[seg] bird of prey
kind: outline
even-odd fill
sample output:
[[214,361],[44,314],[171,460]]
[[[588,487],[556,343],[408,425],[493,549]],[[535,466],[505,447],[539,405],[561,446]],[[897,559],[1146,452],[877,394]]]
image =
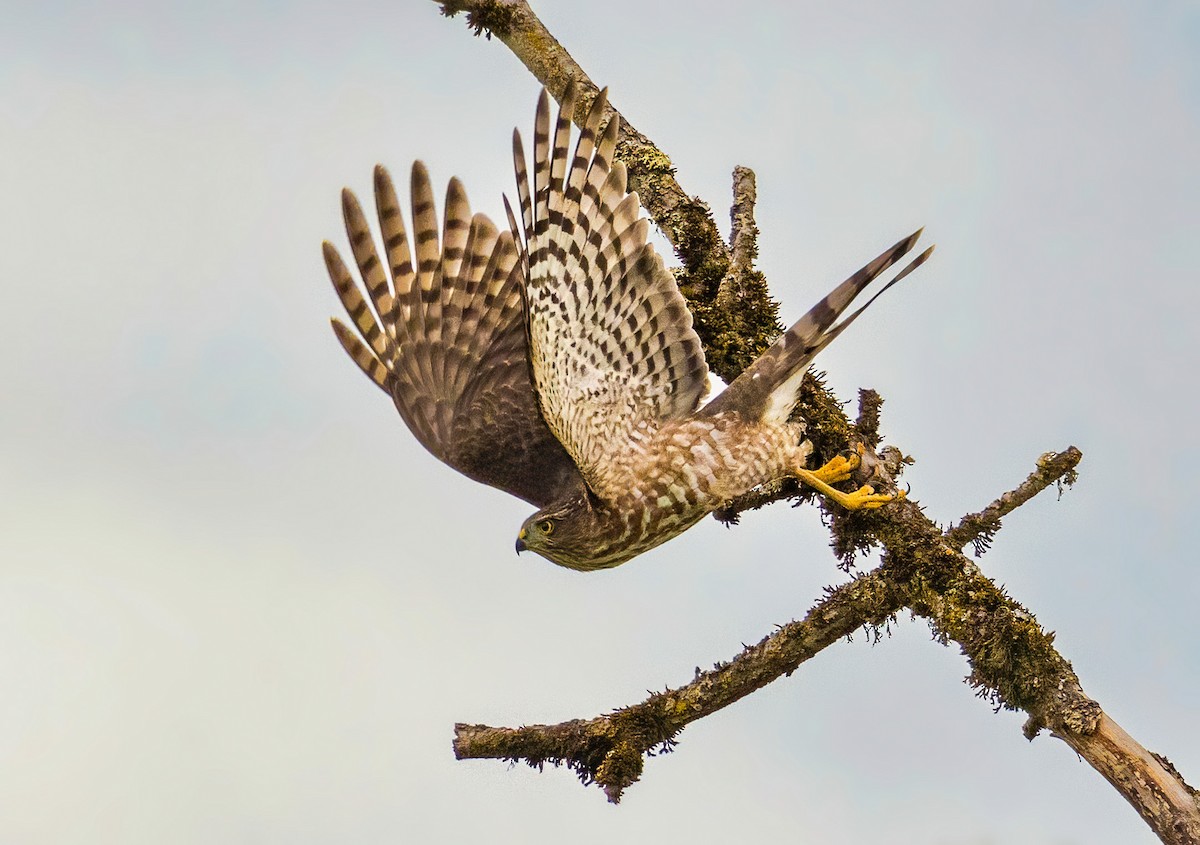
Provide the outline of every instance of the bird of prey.
[[[325,264],[354,329],[334,318],[334,333],[355,363],[393,402],[413,434],[434,455],[466,476],[516,495],[538,508],[518,531],[517,552],[529,549],[562,566],[585,571],[614,567],[678,535],[724,503],[764,483],[786,477],[798,478],[845,508],[876,508],[895,498],[864,486],[849,494],[830,486],[848,479],[859,461],[855,454],[810,471],[804,421],[793,415],[800,383],[811,360],[867,307],[835,322],[867,284],[912,252],[920,232],[904,239],[834,289],[723,391],[702,405],[709,371],[683,295],[651,244],[636,192],[627,192],[625,166],[614,159],[619,120],[600,126],[606,109],[605,91],[596,97],[571,154],[569,147],[576,86],[571,84],[553,125],[546,91],[538,99],[533,137],[532,188],[520,134],[514,130],[513,152],[521,221],[504,199],[511,231],[501,231],[483,214],[472,215],[461,182],[450,179],[440,234],[428,173],[419,160],[411,167],[412,233],[407,232],[390,175],[379,166],[373,184],[385,258],[381,258],[360,204],[348,189],[342,195],[346,231],[362,283],[361,288],[329,241],[324,243]],[[925,260],[929,249],[900,271],[889,287]]]

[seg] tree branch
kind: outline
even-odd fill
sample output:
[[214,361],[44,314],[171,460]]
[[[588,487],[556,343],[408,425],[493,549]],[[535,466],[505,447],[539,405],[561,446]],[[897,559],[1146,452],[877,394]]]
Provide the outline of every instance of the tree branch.
[[757,198],[755,174],[751,169],[738,165],[733,170],[733,201],[731,209],[731,260],[728,273],[721,283],[716,297],[719,307],[729,307],[736,301],[744,276],[752,271],[758,252],[757,242],[758,232],[754,217],[754,208]]
[[[877,522],[868,530],[882,538],[886,559],[878,569],[833,589],[802,620],[789,623],[725,663],[719,663],[684,686],[653,694],[641,703],[592,719],[514,729],[456,724],[454,749],[457,759],[489,758],[522,761],[540,769],[547,762],[572,768],[585,784],[596,782],[614,804],[642,774],[644,756],[674,749],[678,733],[688,724],[729,705],[787,674],[834,642],[865,626],[877,636],[881,627],[905,606],[928,620],[941,642],[957,641],[971,668],[967,681],[996,706],[1029,713],[1024,732],[1030,740],[1046,727],[1095,767],[1133,805],[1164,842],[1183,845],[1200,841],[1200,808],[1194,791],[1165,759],[1146,751],[1084,692],[1071,666],[1053,647],[1054,635],[1043,630],[1029,611],[1007,595],[925,518],[916,502],[906,501],[874,514],[850,514],[834,521],[835,546],[852,556],[858,548],[859,519]],[[1042,456],[1030,480],[1017,489],[1029,494],[1009,511],[1051,485],[1073,476],[1081,453],[1072,447],[1052,457]]]
[[[728,266],[730,257],[706,204],[686,194],[675,178],[675,171],[669,159],[610,104],[603,121],[616,116],[622,121],[616,156],[628,165],[630,189],[638,191],[642,204],[651,214],[688,268],[694,270],[705,264]],[[477,35],[482,32],[500,39],[560,103],[568,82],[576,80],[578,93],[574,117],[577,124],[583,124],[599,88],[547,29],[525,0],[435,0],[449,18],[466,11],[468,24]]]
[[[944,533],[909,499],[872,512],[830,512],[833,547],[846,567],[875,544],[884,547],[883,562],[877,569],[829,592],[801,621],[790,624],[680,688],[653,694],[644,702],[594,719],[514,729],[457,724],[454,751],[460,759],[485,757],[569,765],[586,782],[599,783],[613,802],[640,776],[645,755],[672,748],[680,729],[790,672],[822,648],[864,626],[875,630],[905,606],[928,621],[941,643],[957,642],[971,667],[967,682],[996,706],[1029,713],[1024,732],[1030,738],[1047,728],[1088,761],[1134,806],[1163,842],[1178,845],[1200,842],[1200,805],[1194,792],[1165,758],[1144,750],[1084,692],[1072,668],[1030,611],[1011,598],[960,551],[968,542],[985,549],[1004,516],[1052,484],[1072,484],[1081,454],[1073,448],[1040,459],[1036,471],[1020,486]],[[645,208],[668,237],[685,268],[676,275],[690,306],[712,370],[730,381],[779,333],[765,280],[753,269],[753,191],[746,188],[747,172],[735,175],[733,251],[725,247],[706,204],[681,190],[668,157],[623,119],[617,156],[624,160]],[[596,87],[532,12],[526,0],[453,0],[439,4],[448,17],[466,10],[470,27],[502,41],[558,99],[571,78],[582,84],[576,121],[590,104]],[[880,397],[864,392],[858,425],[852,425],[818,375],[810,374],[801,390],[801,409],[818,457],[827,457],[854,441],[877,445]],[[894,477],[907,460],[894,448],[869,461],[868,471]],[[785,483],[761,498],[732,503],[723,514],[732,521],[742,509],[798,493]],[[732,298],[738,308],[722,310],[720,301]]]
[[1097,769],[1132,805],[1163,842],[1173,845],[1194,845],[1200,841],[1200,793],[1188,785],[1167,758],[1147,751],[1106,714],[1101,713],[1095,730],[1089,733],[1058,729],[1054,733]]
[[1037,469],[1018,488],[1005,493],[980,512],[965,515],[957,526],[945,532],[946,540],[956,548],[961,549],[971,542],[977,555],[982,554],[990,545],[992,538],[1001,525],[1001,518],[1027,501],[1052,483],[1058,485],[1061,493],[1062,484],[1071,487],[1078,477],[1075,469],[1082,457],[1082,453],[1073,446],[1060,453],[1047,453],[1039,458]]
[[879,628],[902,606],[903,598],[883,576],[872,572],[828,591],[826,597],[810,610],[803,620],[790,622],[730,660],[703,672],[697,667],[694,680],[686,685],[651,695],[646,701],[593,719],[512,729],[456,724],[454,746],[456,757],[522,760],[540,769],[544,763],[565,764],[577,773],[584,783],[596,782],[616,804],[625,789],[641,777],[643,755],[673,749],[675,736],[690,723],[726,707],[784,675],[790,675],[803,662],[864,626]]

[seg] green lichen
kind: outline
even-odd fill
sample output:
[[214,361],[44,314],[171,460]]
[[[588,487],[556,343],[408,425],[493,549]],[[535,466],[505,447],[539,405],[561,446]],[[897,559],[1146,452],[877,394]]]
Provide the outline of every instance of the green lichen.
[[667,155],[651,145],[633,143],[622,139],[617,146],[615,157],[626,164],[632,181],[641,181],[664,176],[674,176],[676,171]]
[[[694,239],[684,238],[679,241],[677,250],[684,259],[685,267],[675,269],[677,282],[693,315],[694,325],[703,345],[709,368],[727,382],[731,382],[772,344],[782,331],[777,319],[778,304],[770,298],[764,276],[756,271],[747,271],[738,294],[729,304],[719,304],[717,295],[729,269],[728,261],[707,257],[723,254],[712,249],[710,243],[699,243]],[[699,256],[689,263],[688,255]]]
[[854,427],[862,442],[872,449],[876,448],[882,440],[879,431],[881,412],[884,401],[878,392],[870,389],[860,388],[859,393],[859,413]]
[[644,762],[641,749],[631,742],[623,741],[617,743],[607,754],[597,770],[595,780],[604,790],[612,803],[618,803],[622,794],[626,788],[639,780],[643,770]]
[[959,643],[971,666],[967,681],[979,695],[998,707],[1035,713],[1046,711],[1047,697],[1059,688],[1059,679],[1071,670],[1053,646],[1054,635],[1044,631],[1030,612],[1006,595],[1003,589],[982,576],[971,577],[964,575],[956,579],[952,587],[938,595],[938,613],[932,618],[936,635],[944,642],[951,640]]

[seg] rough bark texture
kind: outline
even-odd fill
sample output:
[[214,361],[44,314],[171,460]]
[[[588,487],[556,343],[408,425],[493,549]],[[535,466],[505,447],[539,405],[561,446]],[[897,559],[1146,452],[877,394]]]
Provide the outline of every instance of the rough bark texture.
[[[790,623],[679,688],[656,693],[643,702],[591,719],[513,729],[457,724],[453,750],[458,758],[492,758],[570,766],[585,783],[598,783],[614,803],[641,776],[645,756],[671,749],[684,726],[736,701],[795,669],[828,645],[864,627],[874,635],[903,608],[927,620],[941,643],[957,642],[970,667],[968,682],[995,706],[1028,713],[1024,734],[1031,739],[1047,728],[1102,774],[1136,809],[1164,843],[1200,843],[1200,800],[1167,759],[1144,749],[1087,696],[1073,670],[1030,611],[1008,595],[960,550],[969,543],[981,554],[999,529],[1001,518],[1053,484],[1060,491],[1073,483],[1082,453],[1073,447],[1042,456],[1025,482],[943,533],[911,498],[872,512],[828,511],[833,546],[848,571],[870,547],[883,547],[882,565],[828,592],[800,621]],[[680,188],[668,157],[623,119],[618,157],[624,160],[645,208],[671,241],[684,266],[676,275],[692,309],[711,368],[729,381],[772,341],[779,329],[765,279],[752,266],[757,251],[752,172],[735,169],[732,248],[723,243],[707,205]],[[499,38],[557,98],[572,77],[584,86],[576,117],[580,119],[597,89],[522,0],[458,0],[439,4],[449,17],[464,11],[475,33]],[[890,484],[910,460],[892,446],[877,452],[882,399],[872,391],[861,392],[859,418],[853,424],[817,374],[810,374],[802,387],[800,412],[807,421],[817,463],[858,442],[868,449],[856,483]],[[788,481],[729,502],[716,516],[731,523],[744,510],[813,494]]]

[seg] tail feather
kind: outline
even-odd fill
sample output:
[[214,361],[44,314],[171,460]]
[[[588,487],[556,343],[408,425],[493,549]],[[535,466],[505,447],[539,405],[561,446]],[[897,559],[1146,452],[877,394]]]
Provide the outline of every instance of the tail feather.
[[776,423],[785,422],[793,410],[801,381],[812,359],[848,327],[876,298],[927,260],[933,250],[932,246],[915,258],[869,301],[840,323],[835,322],[868,285],[911,252],[923,231],[919,230],[886,251],[838,286],[820,301],[722,392],[700,411],[710,415],[733,410],[751,418]]
[[821,343],[813,353],[814,358],[822,350],[831,343],[880,297],[888,290],[928,260],[934,251],[935,246],[930,246],[908,264],[892,279],[877,292],[863,305],[857,309],[849,316],[836,325],[826,331],[822,337]]

